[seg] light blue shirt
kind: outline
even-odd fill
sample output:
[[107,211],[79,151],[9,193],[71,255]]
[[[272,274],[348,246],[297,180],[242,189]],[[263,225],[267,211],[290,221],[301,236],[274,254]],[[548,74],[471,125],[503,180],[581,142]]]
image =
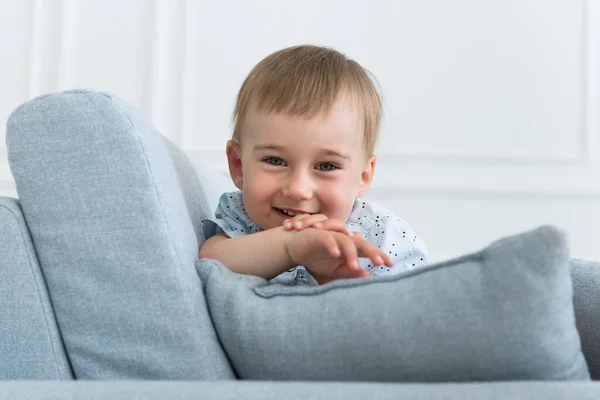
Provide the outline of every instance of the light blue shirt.
[[[399,218],[383,207],[373,204],[361,199],[356,199],[346,227],[352,232],[358,232],[368,241],[382,249],[392,259],[393,267],[376,266],[367,258],[359,258],[359,266],[368,271],[371,276],[395,274],[420,267],[428,263],[428,254],[425,244],[416,234],[407,222]],[[223,233],[230,237],[242,236],[262,231],[262,229],[251,220],[244,208],[241,191],[222,194],[214,218],[202,220],[202,230],[205,240],[219,233]],[[298,266],[272,279],[269,283],[279,283],[291,285],[305,284],[316,285],[316,281],[303,266]]]

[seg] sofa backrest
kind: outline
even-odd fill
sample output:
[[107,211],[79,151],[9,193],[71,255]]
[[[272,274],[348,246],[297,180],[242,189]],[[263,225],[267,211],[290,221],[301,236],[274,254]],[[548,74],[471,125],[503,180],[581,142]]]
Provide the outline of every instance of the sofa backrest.
[[571,263],[571,274],[573,282],[573,291],[574,307],[577,326],[581,339],[584,355],[588,364],[590,375],[593,380],[600,380],[600,262],[596,262],[574,259]]

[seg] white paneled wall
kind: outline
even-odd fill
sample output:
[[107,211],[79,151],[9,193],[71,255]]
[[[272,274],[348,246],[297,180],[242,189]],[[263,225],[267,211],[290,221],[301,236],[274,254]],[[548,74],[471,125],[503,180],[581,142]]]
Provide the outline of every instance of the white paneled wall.
[[[269,53],[292,44],[311,43],[330,45],[350,55],[374,73],[382,89],[386,106],[386,116],[378,150],[379,160],[372,196],[411,222],[428,244],[435,261],[476,249],[501,236],[543,224],[555,224],[569,231],[574,256],[600,259],[600,3],[595,0],[455,0],[451,2],[440,0],[306,0],[302,3],[276,0],[247,1],[165,0],[0,0],[0,119],[4,121],[12,109],[35,95],[71,88],[90,88],[112,92],[139,107],[160,129],[192,155],[224,169],[224,144],[230,134],[230,117],[237,89],[253,65]],[[16,196],[4,149],[0,154],[0,194]]]

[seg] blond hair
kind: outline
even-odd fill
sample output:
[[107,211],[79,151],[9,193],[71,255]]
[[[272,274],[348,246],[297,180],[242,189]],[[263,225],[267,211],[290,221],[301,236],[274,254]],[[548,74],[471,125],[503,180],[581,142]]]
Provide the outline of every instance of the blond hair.
[[382,101],[369,72],[355,61],[348,58],[343,54],[330,48],[308,45],[301,45],[280,50],[266,57],[255,66],[246,78],[239,91],[233,115],[233,141],[239,143],[241,138],[241,127],[250,107],[254,107],[259,112],[284,112],[291,115],[304,116],[310,118],[322,112],[326,113],[334,104],[341,92],[350,94],[364,113],[364,144],[368,155],[372,155],[377,140],[382,114]]

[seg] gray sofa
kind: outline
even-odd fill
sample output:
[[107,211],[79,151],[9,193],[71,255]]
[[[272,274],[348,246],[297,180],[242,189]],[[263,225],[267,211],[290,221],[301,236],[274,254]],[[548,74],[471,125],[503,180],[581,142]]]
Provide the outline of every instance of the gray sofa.
[[566,236],[554,227],[543,227],[501,240],[478,252],[397,276],[337,282],[317,287],[293,288],[270,284],[261,278],[234,274],[214,260],[196,260],[202,240],[200,221],[209,214],[219,194],[209,170],[192,162],[127,104],[109,95],[83,90],[42,96],[19,107],[6,124],[8,156],[20,199],[0,198],[0,371],[0,398],[296,398],[493,399],[554,398],[600,399],[600,385],[590,380],[600,378],[600,264],[570,258]]

